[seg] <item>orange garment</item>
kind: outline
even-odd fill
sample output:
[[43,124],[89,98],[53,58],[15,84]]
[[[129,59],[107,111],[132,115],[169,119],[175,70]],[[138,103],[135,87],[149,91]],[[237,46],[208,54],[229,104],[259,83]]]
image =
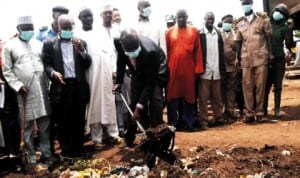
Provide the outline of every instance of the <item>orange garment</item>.
[[195,103],[195,74],[203,73],[203,68],[202,49],[198,32],[198,30],[194,27],[188,24],[186,28],[180,28],[176,25],[168,30],[166,34],[166,39],[168,59],[168,66],[170,74],[167,90],[167,100],[179,98],[184,98],[186,102],[191,103]]
[[2,59],[2,55],[3,43],[4,42],[0,41],[0,68],[1,68],[3,63]]

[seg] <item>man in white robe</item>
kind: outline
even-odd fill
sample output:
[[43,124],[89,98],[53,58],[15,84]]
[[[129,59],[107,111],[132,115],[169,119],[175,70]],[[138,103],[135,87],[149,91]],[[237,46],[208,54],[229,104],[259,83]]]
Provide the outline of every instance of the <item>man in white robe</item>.
[[49,134],[50,118],[49,120],[50,110],[50,106],[48,96],[48,82],[44,71],[44,67],[41,58],[42,43],[33,38],[34,34],[33,22],[31,16],[23,16],[18,18],[18,24],[17,28],[19,32],[18,37],[15,38],[7,42],[4,47],[3,54],[4,63],[3,68],[3,74],[10,87],[18,93],[18,102],[20,113],[25,112],[24,134],[25,150],[28,154],[28,159],[29,163],[37,163],[33,140],[33,134],[34,120],[36,120],[40,138],[40,145],[43,157],[50,160],[52,156],[50,149]]
[[[88,52],[92,58],[92,63],[87,73],[87,78],[90,88],[91,97],[87,112],[87,124],[90,128],[92,139],[95,145],[96,149],[100,149],[103,147],[103,143],[117,143],[119,139],[118,134],[118,130],[116,116],[115,97],[111,91],[113,84],[112,76],[116,69],[116,54],[113,42],[113,37],[115,33],[111,28],[112,10],[111,6],[105,6],[100,14],[103,18],[103,26],[98,29],[93,29],[93,14],[90,8],[82,9],[79,14],[79,19],[81,20],[83,29],[77,34],[87,42]],[[103,135],[105,129],[106,133]]]

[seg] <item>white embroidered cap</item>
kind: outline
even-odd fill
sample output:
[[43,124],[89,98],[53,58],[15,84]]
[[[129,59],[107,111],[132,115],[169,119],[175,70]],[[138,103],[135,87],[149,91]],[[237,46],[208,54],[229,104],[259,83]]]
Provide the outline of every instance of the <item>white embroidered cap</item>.
[[27,24],[33,24],[32,16],[22,16],[18,17],[18,25]]
[[101,7],[101,12],[112,11],[113,11],[113,6],[111,4],[107,3],[105,4]]

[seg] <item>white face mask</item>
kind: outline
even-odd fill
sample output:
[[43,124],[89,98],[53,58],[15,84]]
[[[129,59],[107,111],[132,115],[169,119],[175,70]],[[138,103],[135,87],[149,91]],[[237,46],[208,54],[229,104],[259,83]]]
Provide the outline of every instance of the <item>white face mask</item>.
[[249,13],[252,9],[252,4],[246,4],[248,5],[244,5],[242,6],[244,13]]
[[152,11],[150,6],[147,7],[142,10],[143,11],[142,15],[145,17],[149,17],[150,16]]
[[31,40],[34,36],[34,31],[32,30],[28,30],[30,31],[21,31],[20,36],[21,39],[25,41],[27,41]]
[[137,58],[141,51],[141,47],[139,46],[135,51],[131,52],[129,52],[125,51],[125,55],[126,55],[130,58]]
[[275,21],[279,21],[283,19],[284,19],[284,17],[281,12],[277,11],[275,11],[272,15],[272,16]]

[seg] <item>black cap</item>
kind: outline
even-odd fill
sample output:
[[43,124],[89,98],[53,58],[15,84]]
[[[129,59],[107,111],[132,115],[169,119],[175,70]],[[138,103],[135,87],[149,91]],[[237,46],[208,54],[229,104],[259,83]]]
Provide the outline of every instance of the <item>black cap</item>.
[[70,10],[65,7],[61,6],[56,6],[52,8],[52,12],[54,13],[57,12],[65,14],[68,14],[69,11]]
[[226,15],[221,18],[222,22],[225,18],[233,18],[233,15],[229,14]]
[[276,5],[274,9],[275,10],[280,11],[286,18],[289,17],[289,13],[288,8],[285,4],[281,3],[277,5]]

